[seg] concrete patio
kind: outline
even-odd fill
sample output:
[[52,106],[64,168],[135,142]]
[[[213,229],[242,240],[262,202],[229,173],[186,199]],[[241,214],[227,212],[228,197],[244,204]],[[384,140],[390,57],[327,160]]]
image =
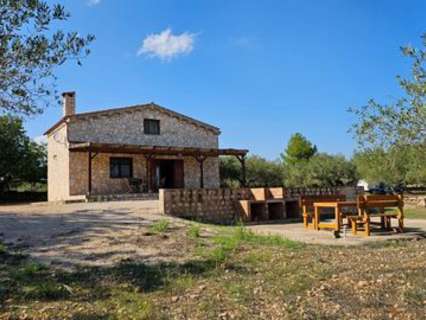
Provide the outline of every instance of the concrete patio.
[[414,219],[405,219],[405,232],[403,233],[388,232],[376,230],[372,232],[371,237],[364,237],[361,232],[357,236],[353,236],[350,229],[344,230],[340,233],[340,238],[335,238],[332,231],[323,230],[319,231],[316,231],[312,229],[305,229],[302,223],[289,223],[285,222],[266,224],[261,224],[248,226],[249,229],[258,234],[277,235],[293,240],[311,244],[334,245],[359,245],[377,242],[379,241],[398,240],[406,239],[411,240],[415,240],[421,238],[426,238],[426,220]]

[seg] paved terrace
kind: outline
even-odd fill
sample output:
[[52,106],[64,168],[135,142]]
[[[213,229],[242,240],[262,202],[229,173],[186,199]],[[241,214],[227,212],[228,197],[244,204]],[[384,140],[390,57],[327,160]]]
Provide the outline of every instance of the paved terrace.
[[[392,240],[411,239],[426,238],[426,220],[404,219],[405,229],[405,233],[397,233],[392,231],[388,232],[380,231],[373,231],[370,237],[366,237],[362,235],[362,231],[357,234],[359,235],[353,236],[349,227],[345,232],[344,228],[340,234],[340,238],[335,238],[332,231],[320,230],[322,231],[316,231],[312,229],[305,229],[302,223],[285,223],[263,224],[247,226],[248,228],[257,233],[271,235],[279,235],[292,240],[313,244],[332,245],[360,245],[374,242]],[[397,222],[393,221],[393,226],[395,226]]]

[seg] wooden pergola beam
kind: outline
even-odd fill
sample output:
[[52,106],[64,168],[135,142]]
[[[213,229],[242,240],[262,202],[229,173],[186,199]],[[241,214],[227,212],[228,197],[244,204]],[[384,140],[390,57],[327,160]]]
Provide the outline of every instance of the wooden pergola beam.
[[115,144],[103,143],[79,142],[71,142],[69,148],[70,152],[88,152],[89,148],[94,152],[103,153],[117,153],[140,154],[149,154],[154,153],[160,155],[170,155],[195,156],[199,155],[212,156],[245,156],[248,152],[248,150],[242,149],[223,149],[203,148],[181,147],[152,146],[138,145]]
[[140,154],[144,156],[146,161],[146,174],[148,186],[148,190],[152,192],[152,180],[150,164],[152,159],[155,155],[163,155],[183,157],[188,156],[195,158],[199,164],[200,170],[200,188],[204,188],[204,162],[208,157],[231,156],[235,156],[240,161],[242,168],[242,185],[246,187],[246,173],[245,158],[249,150],[241,149],[224,149],[183,147],[161,146],[132,145],[124,144],[96,143],[88,142],[70,142],[69,149],[70,152],[88,152],[88,193],[91,194],[92,190],[92,161],[98,153]]

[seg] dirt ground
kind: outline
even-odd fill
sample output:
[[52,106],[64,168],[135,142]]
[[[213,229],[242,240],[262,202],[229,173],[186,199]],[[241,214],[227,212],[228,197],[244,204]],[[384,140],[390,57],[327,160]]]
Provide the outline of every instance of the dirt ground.
[[[159,262],[163,261],[184,259],[185,255],[180,250],[181,233],[186,231],[182,227],[189,222],[183,220],[165,216],[158,214],[158,201],[129,201],[121,202],[60,204],[52,204],[44,203],[29,205],[0,206],[0,240],[6,244],[10,244],[24,253],[28,254],[42,262],[68,267],[75,265],[92,266],[112,265],[118,262],[128,259]],[[343,232],[341,239],[335,239],[332,232],[326,231],[319,232],[304,229],[301,223],[288,223],[255,225],[247,227],[256,233],[278,235],[293,240],[311,244],[342,245],[355,245],[384,240],[407,238],[426,237],[426,220],[414,220],[406,219],[407,232],[403,234],[389,233],[374,234],[369,238],[351,235],[350,230]],[[150,225],[161,219],[166,219],[171,221],[176,229],[172,237],[159,239],[160,235],[147,237],[143,235],[148,234]]]
[[[227,319],[335,319],[374,319],[424,319],[426,312],[426,242],[424,238],[424,221],[407,220],[410,241],[395,238],[391,241],[380,241],[352,246],[330,246],[329,243],[363,244],[349,238],[334,239],[331,232],[306,230],[299,224],[277,224],[242,227],[217,227],[198,224],[157,214],[157,202],[119,202],[59,205],[28,205],[0,207],[0,319]],[[374,236],[370,239],[390,239],[399,235]],[[166,220],[170,223],[161,231],[155,231],[154,226],[161,226]],[[273,235],[280,235],[312,244],[304,244]],[[266,234],[273,236],[260,236],[250,231]]]
[[[130,201],[128,202],[81,203],[63,205],[59,204],[47,204],[0,206],[0,240],[7,245],[11,245],[23,253],[28,254],[42,262],[52,264],[57,264],[63,267],[70,267],[74,265],[97,266],[111,265],[127,259],[150,261],[173,260],[184,258],[179,249],[179,227],[187,222],[157,214],[158,201]],[[160,235],[152,236],[145,236],[149,231],[149,226],[161,219],[171,220],[175,229],[174,237],[159,239]]]

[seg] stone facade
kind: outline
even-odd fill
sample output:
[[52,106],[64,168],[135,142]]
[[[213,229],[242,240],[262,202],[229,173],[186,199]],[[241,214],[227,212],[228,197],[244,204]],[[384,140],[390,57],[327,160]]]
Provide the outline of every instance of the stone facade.
[[[218,129],[151,104],[140,106],[83,114],[78,114],[64,118],[63,122],[47,132],[48,140],[48,195],[49,201],[69,200],[76,196],[86,195],[88,191],[88,152],[71,152],[67,149],[71,143],[86,142],[112,144],[205,148],[218,149],[218,137],[220,133]],[[99,153],[92,159],[92,194],[102,194],[129,193],[128,179],[110,178],[110,156],[133,158],[133,177],[146,181],[146,161],[144,156],[140,154],[121,154]],[[162,156],[156,156],[157,159],[182,159],[184,170],[184,188],[198,188],[200,183],[200,170],[198,162],[192,157]],[[219,175],[219,162],[217,157],[209,157],[204,163],[204,187],[209,188],[218,188],[220,184]],[[160,121],[160,135],[148,135],[144,133],[144,119],[154,119]]]
[[[218,132],[204,128],[195,124],[170,115],[154,106],[148,105],[145,107],[136,107],[132,112],[131,110],[114,112],[102,114],[86,115],[82,114],[78,117],[78,121],[70,121],[68,125],[68,137],[69,141],[88,141],[98,143],[132,144],[136,145],[159,146],[173,146],[203,148],[218,148]],[[160,121],[160,135],[145,135],[143,125],[144,119],[154,119]]]
[[48,201],[58,201],[68,199],[69,195],[70,180],[69,179],[70,169],[69,165],[70,163],[69,158],[67,132],[66,124],[63,124],[55,130],[52,134],[48,135]]
[[415,194],[405,193],[404,196],[404,203],[407,208],[426,208],[426,194]]
[[[109,175],[109,161],[110,157],[128,157],[133,159],[133,176],[146,182],[146,159],[141,155],[115,154],[101,153],[92,160],[92,194],[103,194],[126,193],[130,191],[127,183],[127,179],[111,179]],[[79,152],[70,153],[70,195],[85,195],[88,191],[88,158],[87,153]],[[193,157],[184,157],[184,187],[194,189],[199,187],[200,171],[198,164]],[[217,158],[209,158],[205,161],[204,168],[204,182],[206,188],[218,188],[220,184],[219,177],[219,164]],[[169,156],[158,156],[157,159],[178,159],[177,157]]]

